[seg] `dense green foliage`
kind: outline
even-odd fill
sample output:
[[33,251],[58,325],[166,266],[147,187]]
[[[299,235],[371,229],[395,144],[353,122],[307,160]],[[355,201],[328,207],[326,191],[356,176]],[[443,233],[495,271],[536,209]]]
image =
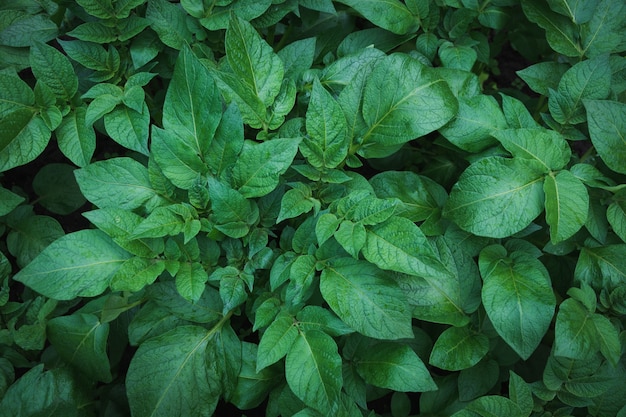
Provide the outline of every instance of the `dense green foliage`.
[[0,417],[53,416],[171,416],[250,415],[317,417],[409,416],[626,416],[626,103],[626,4],[620,0],[185,0],[4,0],[0,6],[0,404]]

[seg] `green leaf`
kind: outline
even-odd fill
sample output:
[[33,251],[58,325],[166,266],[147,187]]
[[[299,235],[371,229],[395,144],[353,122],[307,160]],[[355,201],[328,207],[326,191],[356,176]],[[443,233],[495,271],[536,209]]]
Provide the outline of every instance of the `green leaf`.
[[317,168],[336,168],[347,156],[350,143],[347,134],[347,123],[343,112],[339,104],[321,84],[315,79],[308,108],[306,114],[306,128],[308,135],[300,144],[300,150],[310,164]]
[[64,235],[64,231],[58,221],[51,217],[38,215],[32,215],[20,216],[18,211],[15,217],[13,215],[8,223],[12,230],[9,233],[6,238],[6,244],[10,253],[17,258],[17,262],[18,266],[23,267],[29,263],[49,245],[54,241]]
[[107,235],[98,230],[82,230],[64,236],[52,243],[30,263],[15,275],[14,279],[21,282],[47,297],[60,300],[70,300],[80,296],[85,297],[92,297],[100,294],[106,290],[112,277],[124,261],[130,257],[128,253],[115,244]]
[[281,138],[259,143],[246,141],[240,154],[233,168],[233,184],[245,198],[259,197],[268,194],[278,186],[280,175],[286,172],[297,153],[299,141],[298,139],[285,139]]
[[86,201],[80,191],[74,175],[75,167],[67,164],[59,163],[50,163],[41,168],[34,177],[32,182],[33,190],[39,197],[38,203],[53,213],[64,215],[70,214],[81,207]]
[[458,112],[452,121],[439,130],[445,138],[458,147],[469,152],[478,152],[492,145],[496,142],[492,136],[499,131],[505,128],[507,124],[504,116],[494,97],[481,94],[473,97],[460,97],[458,101]]
[[439,57],[444,67],[453,68],[470,72],[477,58],[477,54],[475,50],[469,46],[457,45],[445,40],[440,46],[438,51]]
[[225,111],[217,128],[214,139],[211,143],[205,159],[210,171],[216,178],[223,179],[223,176],[235,163],[244,143],[244,133],[242,116],[238,108],[235,104],[231,104]]
[[521,77],[532,90],[544,96],[548,96],[551,89],[556,90],[563,75],[570,67],[566,63],[552,62],[543,62],[531,65],[524,69],[516,72],[517,75]]
[[89,377],[98,381],[109,383],[112,379],[107,351],[107,341],[109,333],[109,324],[100,322],[97,316],[90,314],[74,314],[53,318],[47,322],[47,335],[50,342],[62,359]]
[[497,131],[491,134],[516,158],[520,158],[538,161],[543,167],[545,173],[555,170],[561,169],[569,162],[571,155],[571,150],[565,139],[557,132],[541,128],[517,128]]
[[612,290],[626,282],[626,257],[623,256],[623,252],[626,248],[626,244],[616,244],[600,247],[583,247],[580,253],[574,275],[576,279],[589,285],[598,291],[603,288],[607,290]]
[[560,171],[555,175],[552,173],[546,176],[544,184],[546,220],[550,227],[550,238],[552,243],[555,244],[567,239],[575,234],[585,223],[587,219],[589,207],[589,195],[585,186],[581,181],[568,171]]
[[59,41],[63,49],[70,58],[87,68],[95,71],[99,71],[115,73],[118,68],[111,67],[107,50],[99,44],[77,40],[75,41]]
[[205,284],[208,278],[208,275],[203,266],[197,262],[182,262],[175,278],[176,287],[180,295],[191,302],[195,302],[199,300],[205,288]]
[[194,215],[189,205],[180,204],[178,205],[173,205],[156,207],[133,231],[129,238],[133,239],[146,238],[154,238],[168,236],[174,236],[184,231],[186,223],[190,221]]
[[367,143],[381,145],[387,147],[401,144],[431,132],[441,127],[457,113],[457,102],[445,81],[437,76],[435,71],[422,65],[417,61],[407,56],[399,55],[392,55],[385,58],[381,64],[376,66],[367,81],[363,95],[363,116],[368,129],[363,135],[363,146],[359,153],[367,157]]
[[533,256],[521,251],[514,252],[507,256],[503,247],[499,245],[493,245],[482,250],[479,259],[479,266],[484,282],[482,290],[482,301],[488,316],[499,335],[525,360],[535,351],[549,327],[555,310],[556,300],[553,292],[549,275],[544,265]]
[[115,28],[106,25],[102,22],[94,21],[96,22],[87,22],[79,25],[67,33],[69,35],[83,41],[93,42],[101,44],[105,44],[117,41],[117,32]]
[[271,0],[236,0],[224,2],[225,6],[213,6],[207,17],[207,13],[201,16],[200,23],[211,31],[228,28],[230,16],[234,15],[248,22],[264,14],[272,4]]
[[417,28],[418,24],[415,18],[403,3],[397,0],[367,0],[363,1],[351,0],[340,0],[339,2],[347,5],[353,8],[371,22],[382,28],[401,35],[413,31]]
[[[580,27],[581,44],[585,55],[591,58],[608,53],[623,51],[624,48],[622,44],[624,33],[623,21],[620,17],[624,14],[625,6],[622,2],[615,2],[608,0],[601,0],[597,2],[590,3],[592,6],[598,4],[591,13],[591,19]],[[584,6],[586,2],[582,2]]]
[[312,330],[305,333],[301,332],[293,343],[287,355],[285,366],[285,374],[288,385],[296,396],[309,406],[323,413],[330,412],[337,404],[343,383],[341,366],[342,360],[338,352],[336,343],[329,335],[317,330]]
[[466,327],[450,327],[443,332],[438,338],[431,352],[429,363],[442,369],[450,371],[456,371],[469,368],[477,364],[487,353],[489,349],[489,340],[485,335],[476,332]]
[[605,316],[591,312],[578,301],[570,298],[562,302],[557,315],[555,329],[555,355],[578,360],[591,360],[599,351],[616,367],[621,355],[621,347],[617,330]]
[[200,409],[205,415],[211,415],[216,408],[221,392],[220,376],[215,372],[215,364],[207,363],[206,352],[208,346],[215,336],[216,329],[209,330],[198,326],[180,326],[159,336],[149,339],[141,345],[131,360],[126,379],[127,393],[132,414],[136,416],[163,416],[182,415],[195,416]]
[[258,218],[258,209],[252,202],[248,200],[239,192],[210,177],[208,181],[210,198],[212,210],[211,220],[215,223],[215,227],[229,237],[240,238],[248,234],[250,227]]
[[626,165],[624,162],[626,159],[626,104],[614,101],[592,100],[585,100],[584,105],[587,112],[588,125],[591,139],[593,144],[600,156],[610,169],[626,175]]
[[330,213],[325,213],[318,217],[317,222],[315,226],[315,232],[319,245],[321,245],[329,239],[334,234],[337,229],[339,225],[340,221],[334,214]]
[[211,280],[215,279],[219,276],[219,288],[220,296],[223,302],[223,314],[227,314],[246,301],[248,295],[246,291],[246,284],[239,270],[231,266],[227,266],[227,267],[215,270],[211,276]]
[[37,41],[30,49],[30,62],[33,73],[38,80],[45,83],[54,93],[58,97],[62,99],[70,99],[78,91],[78,79],[71,64],[66,56],[51,46]]
[[559,124],[573,124],[585,122],[585,110],[583,106],[583,100],[594,100],[607,98],[610,92],[611,78],[611,68],[606,54],[598,57],[580,62],[565,72],[559,83],[557,91],[550,91],[548,103],[551,115]]
[[76,179],[81,190],[85,197],[100,208],[115,207],[131,210],[139,207],[157,195],[150,182],[147,168],[140,163],[128,157],[118,157],[93,163],[75,171]]
[[462,401],[470,401],[486,394],[499,382],[500,374],[500,368],[498,363],[492,359],[481,360],[477,365],[470,368],[465,369],[459,372],[458,382],[459,398]]
[[216,83],[220,90],[226,102],[231,105],[235,103],[239,109],[243,122],[256,129],[267,128],[268,116],[266,106],[253,90],[251,86],[247,84],[240,78],[232,73],[213,69],[212,72],[215,78]]
[[148,141],[150,121],[150,115],[148,107],[145,103],[142,103],[142,113],[125,106],[121,106],[116,108],[104,116],[104,121],[106,132],[114,141],[128,149],[138,152],[144,155],[149,155],[148,146]]
[[84,167],[89,164],[96,148],[96,135],[92,126],[86,124],[86,107],[78,107],[64,117],[61,123],[56,130],[57,140],[59,148],[67,158],[71,160],[76,165],[80,167]]
[[168,89],[163,107],[163,127],[177,136],[179,140],[194,151],[196,155],[202,158],[206,155],[221,118],[221,102],[217,88],[209,71],[188,47],[184,46],[179,54],[176,64],[173,77]]
[[112,277],[110,286],[113,291],[121,291],[138,292],[146,286],[152,284],[165,269],[165,261],[158,259],[152,259],[135,256],[125,261]]
[[186,190],[191,189],[197,178],[206,172],[207,168],[195,150],[186,142],[182,140],[173,132],[169,130],[164,130],[152,125],[152,135],[151,150],[155,160],[162,170],[164,175],[175,185],[180,188]]
[[506,237],[525,229],[544,209],[544,195],[542,187],[544,170],[540,164],[532,160],[518,159],[507,159],[499,157],[486,157],[474,163],[461,174],[458,181],[453,187],[444,210],[444,215],[452,220],[462,229],[480,236],[493,237]]
[[225,44],[228,61],[236,76],[240,78],[263,103],[266,107],[271,105],[281,89],[284,73],[284,67],[282,62],[272,49],[260,36],[251,24],[233,14],[230,19],[229,26],[226,32]]
[[256,372],[257,345],[254,343],[242,342],[242,363],[241,370],[238,376],[237,384],[230,399],[231,403],[241,410],[253,409],[257,407],[264,401],[279,379],[279,375],[275,369],[269,368]]
[[286,313],[282,312],[275,319],[264,332],[260,340],[258,347],[256,371],[259,372],[265,368],[283,358],[289,351],[292,345],[298,336],[298,331],[292,316]]
[[622,201],[615,201],[608,206],[607,213],[607,219],[613,230],[620,238],[624,242],[626,242],[626,204]]
[[358,255],[366,241],[366,230],[362,222],[355,223],[349,220],[345,220],[339,224],[339,229],[335,232],[334,236],[338,243],[351,255],[356,259],[358,259]]
[[288,44],[277,53],[279,57],[283,62],[285,74],[284,73],[285,78],[298,79],[301,74],[312,66],[315,58],[316,42],[316,38],[314,37],[297,40]]
[[378,387],[385,388],[401,392],[419,392],[432,391],[438,389],[436,385],[423,362],[408,345],[389,342],[380,342],[363,349],[359,349],[355,355],[355,359],[357,371],[363,378],[368,383]]
[[[31,15],[14,10],[13,11],[19,13],[8,25],[2,24],[0,31],[0,45],[4,45],[12,47],[28,47],[37,42],[47,42],[55,38],[58,33],[58,26],[49,17],[44,14],[35,14]],[[5,9],[5,14],[10,11]]]
[[77,416],[76,412],[85,401],[89,401],[83,385],[78,382],[67,368],[57,368],[45,372],[43,363],[33,367],[9,387],[0,404],[0,409],[3,416],[20,417],[40,415],[52,415]]
[[555,51],[566,56],[573,57],[581,57],[583,52],[578,41],[578,29],[576,25],[566,17],[553,12],[543,0],[522,0],[521,4],[524,12],[530,21],[536,23],[546,31],[546,38],[551,48]]
[[315,329],[320,330],[332,336],[339,336],[352,333],[355,331],[346,324],[329,310],[322,307],[312,305],[308,305],[298,312],[297,316],[298,326],[301,329],[306,332],[307,331]]
[[48,144],[51,136],[51,132],[44,121],[41,116],[36,115],[33,109],[20,108],[9,114],[5,113],[0,121],[0,172],[6,171],[17,166],[24,165],[33,160],[42,153]]
[[280,211],[276,223],[279,223],[283,220],[296,217],[300,215],[308,212],[313,209],[314,205],[313,201],[311,201],[311,188],[304,184],[299,183],[293,184],[294,188],[285,192],[281,200]]
[[472,415],[476,414],[480,416],[490,417],[495,416],[523,417],[522,413],[518,405],[509,399],[504,397],[493,395],[481,397],[471,402],[465,409],[473,414]]
[[399,198],[403,203],[396,208],[396,213],[413,221],[423,221],[430,218],[437,220],[437,216],[441,214],[441,208],[447,199],[447,194],[444,188],[428,177],[418,175],[410,171],[387,171],[378,174],[371,178],[370,182],[376,193],[379,198]]
[[438,278],[451,274],[441,262],[421,230],[410,220],[399,217],[392,217],[386,221],[367,230],[367,236],[366,243],[362,250],[364,258],[382,269],[386,269],[427,278]]
[[548,0],[551,9],[560,14],[568,17],[575,23],[579,25],[588,22],[592,17],[597,5],[597,2],[580,2],[573,0]]
[[4,216],[11,212],[15,208],[21,203],[25,200],[24,197],[18,195],[4,188],[0,187],[0,216]]
[[393,281],[387,278],[384,272],[372,265],[359,260],[347,258],[342,258],[335,261],[321,272],[320,291],[334,312],[348,325],[366,336],[382,339],[395,339],[412,337],[411,320],[411,314],[408,304],[399,286]]
[[183,9],[172,3],[166,0],[152,0],[148,2],[145,16],[150,22],[150,26],[158,35],[160,40],[166,45],[172,48],[180,50],[185,43],[193,43],[192,34],[186,22],[187,18],[186,14]]
[[531,388],[531,385],[527,383],[519,376],[512,371],[509,371],[509,395],[511,400],[519,406],[522,413],[526,416],[531,414],[534,404]]

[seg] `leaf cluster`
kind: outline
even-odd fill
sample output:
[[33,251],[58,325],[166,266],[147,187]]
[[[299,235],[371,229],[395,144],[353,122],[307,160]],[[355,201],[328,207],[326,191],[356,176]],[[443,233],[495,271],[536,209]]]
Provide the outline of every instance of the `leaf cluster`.
[[0,417],[53,416],[209,416],[240,412],[293,417],[455,416],[626,416],[626,187],[626,4],[612,0],[261,0],[11,0],[0,7]]

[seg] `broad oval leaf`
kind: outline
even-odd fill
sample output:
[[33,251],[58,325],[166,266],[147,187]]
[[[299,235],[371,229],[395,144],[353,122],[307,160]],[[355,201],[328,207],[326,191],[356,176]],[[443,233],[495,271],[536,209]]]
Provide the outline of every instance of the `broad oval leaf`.
[[388,279],[382,271],[369,263],[354,259],[343,258],[335,261],[322,271],[320,282],[320,290],[324,298],[339,317],[352,328],[367,336],[380,339],[395,339],[413,337],[411,325],[411,311],[402,291],[395,281]]
[[589,195],[586,187],[581,181],[568,171],[561,171],[555,175],[552,173],[546,176],[544,184],[546,220],[550,227],[550,239],[553,244],[558,243],[573,236],[585,223],[587,219],[589,207]]
[[381,342],[365,349],[359,349],[355,362],[357,371],[366,382],[375,386],[402,392],[423,392],[436,390],[437,387],[426,367],[420,358],[408,345],[389,342]]
[[41,42],[36,42],[31,46],[30,53],[30,59],[32,71],[39,81],[44,82],[54,93],[58,97],[62,99],[70,99],[78,91],[78,78],[68,58],[62,53],[53,47]]
[[109,361],[107,354],[107,341],[109,333],[109,323],[102,323],[94,314],[71,314],[73,315],[56,317],[47,322],[47,336],[57,352],[63,359],[82,373],[93,379],[107,383],[112,380]]
[[429,360],[430,364],[442,369],[450,371],[456,371],[469,368],[477,364],[487,353],[489,349],[489,339],[484,334],[478,333],[466,327],[450,327],[441,334],[433,347]]
[[214,332],[198,326],[180,326],[159,336],[149,339],[141,345],[131,360],[126,379],[128,399],[133,416],[142,417],[170,417],[174,415],[196,416],[201,415],[212,415],[221,394],[221,383],[219,375],[212,368],[216,365],[207,363],[206,350]]
[[367,80],[363,94],[363,117],[368,129],[363,135],[363,144],[358,153],[367,156],[368,146],[394,147],[431,132],[441,127],[455,115],[458,107],[457,101],[445,80],[441,78],[431,69],[424,66],[416,60],[406,55],[391,55],[382,60],[374,69]]
[[462,229],[480,236],[504,238],[518,232],[526,227],[543,211],[544,205],[543,178],[544,174],[543,167],[537,162],[530,160],[508,159],[497,157],[488,157],[479,160],[466,169],[453,187],[444,210],[444,215],[450,218]]
[[184,45],[177,59],[172,80],[169,85],[163,107],[163,127],[175,134],[177,138],[191,148],[197,156],[202,157],[206,155],[221,118],[222,110],[222,104],[217,87],[209,71],[194,54],[188,46]]
[[150,182],[147,168],[133,159],[126,157],[119,157],[92,163],[75,172],[76,179],[82,192],[89,201],[101,208],[114,207],[131,210],[139,207],[157,194]]
[[535,160],[543,165],[546,173],[552,170],[557,170],[561,169],[568,163],[571,156],[571,149],[561,134],[555,131],[539,128],[519,128],[517,129],[509,129],[492,132],[492,134],[514,157]]
[[45,296],[59,300],[69,300],[79,297],[92,297],[100,294],[106,290],[112,277],[123,262],[132,256],[117,245],[102,231],[90,229],[68,234],[53,242],[29,264],[15,275],[14,279],[21,282]]
[[353,8],[373,23],[382,28],[401,35],[416,29],[418,23],[407,7],[401,2],[397,0],[340,0],[339,2],[347,5]]
[[310,330],[299,334],[288,352],[285,365],[286,380],[293,393],[307,405],[325,414],[330,412],[337,404],[343,383],[342,372],[342,360],[335,342],[330,336],[320,330]]
[[585,100],[584,105],[586,109],[590,136],[593,144],[603,161],[614,171],[624,174],[626,174],[626,104],[614,101],[604,100]]
[[500,245],[493,245],[482,250],[479,259],[479,266],[484,282],[482,290],[482,301],[488,316],[497,332],[523,359],[527,359],[534,352],[550,325],[556,306],[556,299],[553,292],[549,274],[545,267],[539,260],[525,252],[514,252],[507,258]]
[[284,312],[279,314],[266,330],[263,334],[259,343],[258,348],[256,371],[258,372],[281,359],[288,353],[292,345],[298,336],[298,331],[292,316]]
[[260,197],[268,194],[278,186],[280,177],[290,166],[298,150],[299,139],[291,139],[279,138],[260,143],[256,143],[249,141],[245,142],[242,151],[233,168],[233,180],[235,187],[245,198]]

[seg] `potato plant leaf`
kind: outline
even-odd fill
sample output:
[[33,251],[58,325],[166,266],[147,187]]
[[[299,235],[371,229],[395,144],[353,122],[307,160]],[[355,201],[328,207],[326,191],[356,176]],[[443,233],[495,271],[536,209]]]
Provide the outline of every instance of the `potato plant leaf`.
[[52,243],[34,260],[16,274],[14,278],[42,294],[54,299],[63,300],[69,300],[79,296],[92,297],[101,294],[109,286],[111,278],[126,259],[130,258],[129,254],[112,241],[105,233],[98,230],[82,230],[64,236]]
[[511,253],[508,257],[501,246],[495,245],[484,248],[480,255],[479,266],[484,282],[482,290],[482,301],[488,316],[499,335],[506,341],[508,345],[524,359],[528,358],[535,350],[548,329],[555,310],[556,300],[551,288],[549,275],[542,263],[531,255],[520,251]]

